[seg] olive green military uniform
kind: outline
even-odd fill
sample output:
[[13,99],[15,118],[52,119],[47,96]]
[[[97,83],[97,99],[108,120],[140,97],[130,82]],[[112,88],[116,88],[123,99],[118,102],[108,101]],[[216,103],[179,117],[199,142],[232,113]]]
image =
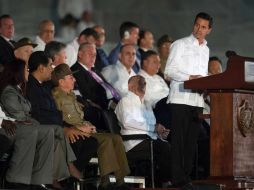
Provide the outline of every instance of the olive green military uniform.
[[[122,178],[130,172],[125,152],[125,149],[121,137],[118,135],[106,133],[96,133],[91,136],[97,139],[99,145],[97,151],[101,176],[109,175],[111,172],[115,172],[116,177]],[[77,127],[81,126],[85,124],[90,124],[90,122],[84,120],[84,113],[82,109],[84,107],[76,99],[75,93],[67,93],[61,90],[60,88],[56,87],[52,92],[58,109],[63,112],[63,118],[65,122],[72,125]]]

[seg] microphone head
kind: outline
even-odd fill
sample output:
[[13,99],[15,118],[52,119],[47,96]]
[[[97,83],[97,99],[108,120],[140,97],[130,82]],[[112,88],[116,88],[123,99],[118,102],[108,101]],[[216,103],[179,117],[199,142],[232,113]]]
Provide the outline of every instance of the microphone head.
[[228,59],[229,57],[237,55],[235,51],[229,50],[228,51],[227,50],[225,54]]

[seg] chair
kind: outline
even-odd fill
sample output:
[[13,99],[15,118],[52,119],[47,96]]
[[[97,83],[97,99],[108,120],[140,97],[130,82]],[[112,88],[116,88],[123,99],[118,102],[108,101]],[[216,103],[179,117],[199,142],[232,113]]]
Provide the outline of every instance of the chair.
[[11,141],[5,136],[1,134],[0,135],[0,146],[1,144],[0,151],[0,188],[4,188],[5,184],[5,175],[9,165],[9,161],[11,156],[12,148]]
[[[153,141],[148,135],[144,134],[136,134],[134,135],[121,135],[123,141],[132,140],[149,140],[150,144],[150,147],[149,158],[145,158],[145,160],[149,160],[150,162],[151,181],[151,185],[153,189],[155,187],[154,174],[154,164]],[[112,110],[103,110],[103,113],[102,113],[106,124],[108,128],[111,133],[118,134],[120,135],[120,130],[121,128],[118,123],[118,120],[115,114]],[[130,152],[127,152],[127,157],[129,161],[133,161],[140,160],[140,156],[135,155]],[[142,159],[144,159],[143,156]]]

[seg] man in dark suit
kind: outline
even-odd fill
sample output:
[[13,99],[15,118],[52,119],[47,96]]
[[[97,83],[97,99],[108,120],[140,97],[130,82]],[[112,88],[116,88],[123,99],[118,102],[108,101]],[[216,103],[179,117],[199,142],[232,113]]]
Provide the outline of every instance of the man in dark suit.
[[0,16],[0,65],[1,67],[5,64],[15,59],[15,57],[13,47],[13,41],[11,40],[14,35],[14,24],[13,20],[10,15],[4,15]]
[[[51,125],[56,125],[63,126],[65,135],[68,139],[73,150],[77,158],[77,160],[73,162],[76,167],[79,171],[83,171],[84,167],[89,163],[90,158],[96,154],[97,146],[97,141],[93,138],[87,138],[82,132],[77,130],[73,127],[69,125],[64,125],[63,121],[62,112],[58,111],[54,100],[52,96],[51,91],[53,86],[49,81],[51,77],[52,67],[52,61],[47,57],[45,53],[41,51],[38,51],[33,53],[29,60],[29,68],[30,73],[27,85],[27,96],[30,101],[32,108],[31,113],[33,118],[34,118],[40,122],[40,124]],[[72,170],[76,168],[68,168]]]
[[76,80],[76,82],[82,95],[84,99],[88,100],[96,104],[101,108],[103,109],[107,109],[111,107],[114,108],[120,97],[119,95],[113,87],[108,83],[106,81],[100,73],[95,71],[93,68],[95,62],[96,56],[96,48],[94,44],[86,43],[84,43],[80,45],[78,53],[78,60],[71,68],[72,71],[80,71],[73,74]]
[[95,45],[96,43],[96,54],[97,52],[96,61],[94,67],[100,72],[105,67],[109,65],[109,61],[108,56],[102,47],[104,45],[105,41],[105,30],[102,26],[98,25],[97,25],[92,28],[97,32],[98,36],[98,40],[97,38]]

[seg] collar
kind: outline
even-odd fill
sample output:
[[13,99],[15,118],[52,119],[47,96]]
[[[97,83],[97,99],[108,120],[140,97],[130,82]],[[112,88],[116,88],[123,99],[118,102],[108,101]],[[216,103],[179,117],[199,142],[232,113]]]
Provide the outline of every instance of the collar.
[[134,93],[130,91],[128,91],[127,96],[129,96],[132,100],[133,101],[137,103],[138,104],[143,104],[143,100],[140,100],[140,97],[138,96]]
[[40,38],[41,37],[37,35],[36,38],[37,43],[43,44],[46,45],[46,43]]
[[41,85],[43,82],[38,80],[31,74],[29,74],[28,81],[31,81],[37,84],[37,85]]
[[79,62],[77,63],[79,64],[87,71],[89,71],[88,67],[83,64]]
[[117,61],[116,65],[120,68],[124,70],[129,74],[130,74],[134,72],[132,68],[131,69],[130,73],[128,71],[126,67],[122,64],[120,60],[117,60]]
[[[148,74],[145,70],[141,69],[139,73],[139,74],[144,75],[144,76],[150,78],[148,77],[153,78],[153,76]],[[155,76],[155,75],[154,74],[154,76]]]
[[69,93],[68,93],[64,91],[59,87],[55,87],[53,90],[54,95],[55,94],[58,94],[66,96],[73,96],[73,91],[72,91]]
[[10,41],[10,39],[2,35],[0,36],[3,38],[8,42]]
[[[199,41],[198,40],[192,33],[190,36],[190,38],[191,42],[196,45],[199,45]],[[205,38],[202,44],[200,44],[201,46],[206,45],[207,45],[207,40],[206,42]]]

